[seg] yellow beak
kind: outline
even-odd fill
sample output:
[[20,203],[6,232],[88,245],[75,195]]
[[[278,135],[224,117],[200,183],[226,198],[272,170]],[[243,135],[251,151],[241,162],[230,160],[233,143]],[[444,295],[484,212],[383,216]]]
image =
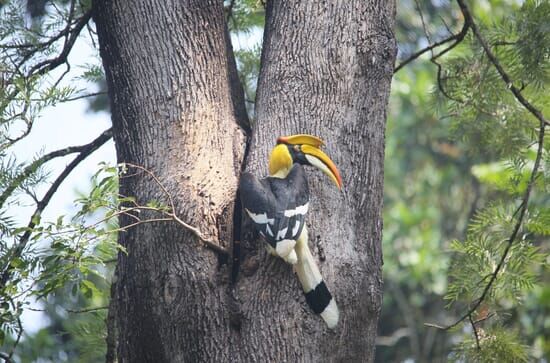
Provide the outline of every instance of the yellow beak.
[[296,145],[309,145],[318,148],[324,145],[324,142],[319,138],[315,136],[304,134],[299,134],[295,135],[287,136],[282,136],[277,139],[277,144],[281,144],[281,143],[285,144]]
[[342,187],[342,179],[340,174],[338,170],[335,165],[326,153],[325,153],[317,147],[309,144],[304,144],[301,146],[301,150],[310,164],[316,167],[326,174],[337,186],[340,190]]

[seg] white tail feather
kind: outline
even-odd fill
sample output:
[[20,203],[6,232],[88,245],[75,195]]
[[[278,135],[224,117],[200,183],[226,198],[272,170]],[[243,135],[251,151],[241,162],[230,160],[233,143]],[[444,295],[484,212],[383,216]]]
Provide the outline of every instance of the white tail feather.
[[[294,266],[299,280],[305,293],[307,294],[313,290],[323,281],[322,277],[308,246],[308,235],[305,225],[295,247],[298,260]],[[333,297],[328,304],[320,314],[329,328],[333,328],[337,325],[339,317],[339,310]]]

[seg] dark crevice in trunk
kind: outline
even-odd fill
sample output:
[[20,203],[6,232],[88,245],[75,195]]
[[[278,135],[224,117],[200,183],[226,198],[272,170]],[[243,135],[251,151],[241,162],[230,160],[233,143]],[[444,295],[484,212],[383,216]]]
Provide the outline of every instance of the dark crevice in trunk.
[[233,223],[233,246],[232,251],[231,274],[231,283],[234,284],[237,280],[240,262],[241,244],[242,210],[242,206],[240,200],[240,191],[238,190],[236,195],[236,199],[234,204]]
[[[234,204],[233,221],[233,239],[232,254],[231,277],[232,283],[235,283],[237,279],[241,260],[241,242],[244,237],[244,230],[243,226],[244,224],[241,201],[240,200],[240,192],[238,189],[237,191]],[[243,159],[239,173],[239,179],[245,168],[248,154],[250,149],[250,134],[247,132],[245,149]]]

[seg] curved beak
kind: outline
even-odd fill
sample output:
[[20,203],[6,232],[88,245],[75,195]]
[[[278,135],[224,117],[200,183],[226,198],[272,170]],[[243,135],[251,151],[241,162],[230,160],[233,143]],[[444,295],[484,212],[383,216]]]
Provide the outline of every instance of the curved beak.
[[316,146],[309,144],[301,144],[301,150],[304,155],[306,159],[311,165],[316,167],[326,174],[336,185],[340,190],[342,187],[342,179],[338,170],[335,165],[329,157],[329,156]]
[[309,145],[318,148],[324,145],[324,142],[318,137],[306,134],[299,134],[295,135],[287,136],[282,136],[277,138],[277,144],[303,145]]

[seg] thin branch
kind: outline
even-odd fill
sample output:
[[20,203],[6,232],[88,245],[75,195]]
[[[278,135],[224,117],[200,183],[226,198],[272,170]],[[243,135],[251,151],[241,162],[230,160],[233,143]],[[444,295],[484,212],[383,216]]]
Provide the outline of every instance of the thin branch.
[[[69,313],[71,313],[75,314],[93,312],[107,309],[109,307],[107,306],[102,306],[98,307],[89,308],[74,310],[75,309],[62,308]],[[46,309],[26,308],[26,310],[28,310],[38,312],[42,312],[46,311]]]
[[376,339],[376,345],[379,346],[388,346],[390,347],[395,345],[401,338],[406,337],[410,335],[410,329],[406,327],[402,327],[393,332],[391,335],[387,336],[378,336]]
[[[7,199],[14,191],[18,187],[40,167],[49,161],[55,158],[62,157],[75,153],[79,153],[84,151],[91,147],[94,143],[98,142],[98,138],[90,143],[79,146],[73,146],[57,150],[44,155],[33,162],[26,167],[24,169],[7,187],[0,196],[0,208],[3,206]],[[110,139],[112,130],[108,128],[100,137],[102,141],[107,133]]]
[[42,75],[54,69],[60,65],[66,62],[67,58],[79,35],[81,31],[86,25],[90,20],[92,16],[91,10],[84,14],[78,21],[72,30],[68,34],[62,50],[60,54],[57,57],[45,60],[34,65],[27,74],[27,78],[34,75]]
[[18,331],[17,336],[15,341],[10,351],[9,356],[10,360],[12,358],[16,348],[20,341],[24,330],[22,325],[21,318],[20,316],[17,317]]
[[64,309],[68,312],[74,314],[86,313],[93,312],[97,311],[104,310],[108,309],[108,306],[99,306],[101,307],[88,308],[76,310],[70,309]]
[[[67,62],[68,56],[74,45],[84,26],[88,24],[92,15],[91,10],[85,13],[74,22],[74,28],[72,19],[74,15],[74,9],[75,1],[72,1],[69,17],[66,27],[47,41],[34,46],[34,49],[28,51],[17,64],[14,64],[15,70],[14,75],[7,81],[8,85],[12,83],[13,79],[16,75],[29,79],[34,76],[43,75],[63,64],[67,64],[69,70],[70,66]],[[21,69],[25,63],[37,53],[47,48],[65,36],[63,48],[61,52],[57,57],[40,62],[32,66],[25,76],[22,72]],[[0,146],[1,149],[8,147],[27,136],[31,130],[32,126],[32,122],[25,121],[27,126],[24,132],[19,136],[12,140],[8,139],[8,143]],[[20,88],[14,88],[4,99],[2,103],[7,104],[15,99],[20,92]],[[1,48],[6,49],[11,45],[2,45]],[[68,71],[59,78],[57,82],[61,80]],[[27,111],[22,111],[21,116]]]
[[539,120],[540,124],[538,135],[538,147],[536,157],[526,189],[525,193],[520,204],[514,213],[512,220],[517,216],[517,220],[510,236],[507,240],[507,244],[498,264],[493,272],[489,281],[485,286],[480,296],[464,315],[450,325],[443,327],[432,324],[426,325],[446,330],[450,329],[467,319],[475,312],[485,299],[496,280],[500,271],[504,266],[511,248],[517,238],[523,222],[527,209],[532,189],[536,180],[541,161],[544,148],[545,127],[547,122],[542,113],[524,98],[519,90],[514,86],[512,81],[490,49],[480,32],[467,6],[463,0],[457,0],[466,21],[470,23],[472,29],[476,37],[481,44],[486,54],[491,62],[495,67],[503,80],[519,102],[535,116]]
[[477,328],[471,314],[467,316],[469,317],[468,318],[470,323],[473,330],[476,342],[477,349],[479,350],[480,348],[480,342]]
[[427,29],[427,26],[424,17],[424,15],[421,8],[418,0],[415,0],[415,4],[419,15],[421,20],[423,30],[425,35],[429,45],[430,44],[432,43],[431,38]]
[[[12,358],[16,348],[18,345],[22,336],[24,330],[21,321],[21,317],[19,316],[18,315],[16,320],[18,329],[17,335],[15,340],[11,347],[11,348],[7,357],[10,359]],[[18,307],[14,300],[14,296],[10,297],[8,295],[7,299],[8,299],[12,309],[15,311],[19,308]]]
[[0,352],[0,358],[4,360],[5,363],[15,363],[10,357],[9,355],[3,352]]
[[170,212],[164,211],[160,211],[162,212],[176,222],[188,230],[193,234],[200,240],[209,248],[221,254],[225,255],[229,255],[229,252],[224,248],[219,245],[215,240],[208,238],[197,228],[188,224],[176,215],[175,203],[174,202],[171,194],[154,173],[147,169],[141,166],[135,164],[129,163],[124,163],[124,165],[140,170],[144,172],[150,176],[163,192],[167,196],[170,206]]
[[459,33],[454,34],[444,39],[434,43],[418,51],[403,61],[397,66],[394,69],[394,73],[396,73],[409,63],[415,60],[419,57],[425,53],[433,50],[449,42],[454,41],[450,46],[438,54],[432,57],[432,61],[433,61],[440,57],[458,45],[463,40],[467,33],[469,29],[470,25],[470,21],[467,19],[465,19],[463,26]]
[[487,56],[498,72],[505,83],[507,88],[511,91],[517,100],[544,125],[549,125],[548,119],[546,120],[541,111],[536,108],[522,95],[521,90],[515,87],[511,78],[504,69],[492,51],[480,32],[467,6],[463,0],[457,0],[465,19],[469,19],[474,34],[482,46]]
[[47,206],[59,187],[76,166],[109,140],[112,136],[112,129],[110,128],[102,133],[100,136],[86,146],[79,154],[63,171],[52,184],[42,199],[38,204],[27,226],[27,229],[16,244],[11,250],[12,257],[7,259],[6,264],[3,268],[2,276],[0,282],[0,286],[4,286],[9,279],[12,271],[10,263],[13,258],[20,257],[30,238],[34,227],[39,223],[40,217],[43,211]]
[[63,99],[63,100],[59,102],[65,103],[63,102],[69,102],[81,99],[99,96],[102,95],[107,95],[107,92],[93,92],[95,93],[91,93],[77,96],[70,98]]

